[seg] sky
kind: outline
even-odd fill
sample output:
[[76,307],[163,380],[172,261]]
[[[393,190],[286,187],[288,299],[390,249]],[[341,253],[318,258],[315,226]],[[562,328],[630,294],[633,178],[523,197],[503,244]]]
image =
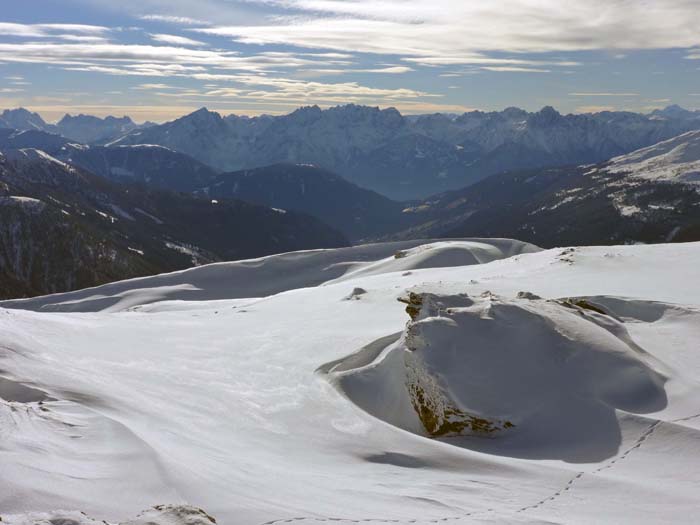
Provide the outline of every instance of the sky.
[[396,108],[405,114],[503,109],[512,105],[533,111],[550,104],[563,113],[600,111],[608,109],[646,112],[675,103],[690,109],[700,109],[700,10],[695,0],[417,0],[3,0],[0,15],[0,108],[28,107],[52,122],[67,113],[129,115],[136,120],[166,121],[204,106],[225,114],[283,114],[305,105],[331,106],[350,103]]

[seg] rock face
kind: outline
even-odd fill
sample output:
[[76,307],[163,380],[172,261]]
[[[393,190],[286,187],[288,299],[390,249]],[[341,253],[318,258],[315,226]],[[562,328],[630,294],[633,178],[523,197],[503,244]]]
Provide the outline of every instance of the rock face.
[[270,208],[229,199],[216,201],[176,193],[162,192],[135,185],[121,186],[50,156],[41,150],[23,149],[9,152],[0,157],[0,296],[6,298],[52,293],[87,287],[110,281],[180,269],[213,261],[240,259],[299,249],[345,246],[347,242],[341,234],[312,217],[292,212],[281,213]]
[[20,130],[44,130],[48,125],[37,113],[33,113],[23,108],[16,108],[18,109],[4,110],[0,116],[0,128],[8,128]]
[[72,140],[83,143],[98,143],[113,140],[141,127],[135,123],[127,116],[119,118],[111,116],[108,116],[103,119],[88,115],[82,115],[73,116],[66,114],[56,125],[54,129],[57,133]]
[[475,111],[458,116],[434,115],[406,118],[395,110],[349,105],[322,110],[315,106],[300,109],[288,115],[277,117],[266,116],[253,118],[220,115],[203,109],[169,123],[133,132],[115,142],[119,144],[159,144],[188,154],[221,171],[241,170],[283,162],[315,164],[339,174],[352,182],[396,199],[412,199],[466,186],[492,174],[506,170],[600,162],[700,127],[700,114],[671,108],[649,115],[620,112],[606,112],[582,115],[562,115],[549,106],[532,114],[516,108],[490,113]]

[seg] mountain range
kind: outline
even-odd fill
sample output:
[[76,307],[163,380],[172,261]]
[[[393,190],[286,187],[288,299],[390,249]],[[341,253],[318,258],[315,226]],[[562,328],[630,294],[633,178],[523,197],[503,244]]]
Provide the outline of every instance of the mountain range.
[[[5,297],[70,290],[122,278],[144,275],[222,260],[239,259],[298,249],[342,246],[350,242],[471,236],[516,238],[545,247],[568,245],[700,240],[700,131],[688,131],[665,140],[593,163],[577,163],[577,152],[569,160],[563,153],[574,142],[572,137],[590,135],[588,126],[605,114],[565,117],[548,108],[532,115],[514,108],[497,113],[403,117],[394,110],[347,106],[325,111],[307,107],[286,117],[224,118],[204,109],[172,123],[135,130],[110,144],[82,143],[41,127],[38,115],[23,110],[5,111],[6,120],[26,129],[0,129],[1,175],[0,204],[3,226],[0,236],[0,265]],[[196,125],[191,137],[204,149],[226,135],[231,126],[262,134],[264,126],[275,140],[255,147],[272,151],[282,134],[278,127],[306,115],[307,128],[284,133],[314,136],[328,119],[337,119],[331,134],[347,149],[349,143],[337,137],[363,139],[357,121],[373,129],[372,140],[379,142],[380,131],[408,126],[415,131],[391,142],[395,155],[377,155],[374,180],[391,180],[391,163],[402,159],[402,147],[427,147],[442,163],[451,157],[436,145],[462,141],[461,155],[478,155],[481,145],[464,139],[467,130],[492,128],[531,141],[503,141],[492,134],[479,135],[480,143],[493,147],[492,153],[473,162],[485,171],[468,185],[415,200],[393,199],[317,164],[284,162],[224,173],[169,145],[126,143],[170,126],[172,139],[186,126]],[[609,113],[607,126],[620,127],[618,141],[590,142],[599,156],[682,129],[699,125],[698,113],[673,106],[647,115]],[[334,140],[300,141],[299,145],[320,152]],[[555,167],[532,167],[527,164],[554,162],[554,152],[562,156]],[[518,134],[508,126],[519,119],[528,124]],[[519,160],[522,169],[507,171],[502,166]],[[530,153],[547,149],[553,154],[548,158]],[[345,122],[340,115],[352,114],[356,124]],[[539,147],[532,144],[535,137],[542,141]]]
[[24,108],[18,108],[5,110],[0,115],[0,128],[14,129],[19,131],[36,130],[58,134],[71,140],[83,143],[101,143],[114,140],[136,129],[142,129],[154,124],[149,122],[139,125],[133,122],[129,116],[119,117],[108,116],[104,118],[81,114],[74,116],[67,114],[55,124],[47,124],[38,113],[31,112]]
[[392,108],[384,109],[350,104],[323,110],[316,106],[305,107],[283,116],[242,117],[234,115],[224,117],[204,108],[168,123],[132,131],[111,143],[112,145],[157,144],[185,153],[220,171],[235,171],[280,163],[313,164],[341,175],[349,181],[397,200],[418,199],[444,191],[462,188],[495,173],[510,170],[601,162],[700,127],[700,112],[692,112],[674,106],[646,115],[627,112],[603,112],[591,114],[562,115],[549,106],[533,114],[517,108],[496,112],[473,111],[458,116],[437,114],[407,118]]
[[25,109],[5,110],[0,117],[0,126],[30,132],[42,131],[65,137],[68,141],[92,145],[158,145],[188,155],[218,172],[242,171],[281,163],[311,164],[335,173],[353,183],[396,200],[412,200],[462,188],[494,174],[507,171],[601,162],[700,128],[700,112],[673,106],[647,114],[605,111],[599,113],[562,115],[550,106],[533,113],[512,107],[498,112],[471,111],[460,115],[442,114],[403,116],[396,110],[348,104],[323,110],[316,106],[303,107],[287,115],[250,117],[233,115],[224,116],[204,108],[164,124],[136,124],[127,117],[64,116],[57,124],[46,124],[40,116]]

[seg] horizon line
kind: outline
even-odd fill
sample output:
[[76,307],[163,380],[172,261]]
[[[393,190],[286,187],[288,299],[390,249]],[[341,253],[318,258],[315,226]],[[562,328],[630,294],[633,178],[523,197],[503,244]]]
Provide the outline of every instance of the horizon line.
[[[530,114],[536,114],[547,108],[552,108],[562,116],[575,115],[593,115],[606,112],[633,113],[641,115],[650,115],[657,111],[674,107],[693,112],[700,112],[700,108],[688,108],[672,103],[653,108],[646,112],[626,109],[616,109],[603,106],[588,107],[586,111],[561,112],[553,105],[546,104],[537,110],[529,110],[513,105],[507,106],[499,110],[491,110],[465,107],[464,111],[403,111],[395,106],[387,105],[358,104],[353,102],[331,105],[313,104],[297,106],[290,110],[276,112],[272,111],[245,112],[238,108],[215,108],[210,109],[206,106],[135,106],[119,105],[47,106],[29,104],[3,108],[3,112],[7,111],[24,110],[39,115],[46,124],[55,125],[64,117],[90,116],[104,119],[109,117],[118,118],[130,118],[135,124],[143,124],[149,122],[160,124],[171,122],[203,110],[225,117],[231,116],[253,118],[265,116],[276,117],[286,116],[307,108],[318,108],[322,111],[344,107],[353,106],[377,109],[381,111],[394,110],[403,116],[444,115],[461,115],[471,113],[501,113],[510,109],[520,110]],[[163,113],[163,118],[144,118],[140,121],[135,115]],[[43,117],[48,113],[53,113],[55,117]]]

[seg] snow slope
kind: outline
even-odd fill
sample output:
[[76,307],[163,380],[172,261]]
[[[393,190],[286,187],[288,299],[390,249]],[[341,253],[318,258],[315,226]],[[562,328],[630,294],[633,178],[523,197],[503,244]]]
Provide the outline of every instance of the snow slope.
[[624,173],[636,178],[642,178],[657,181],[682,182],[692,184],[700,184],[700,131],[691,131],[646,148],[641,149],[626,155],[613,158],[603,170],[612,173]]
[[313,250],[293,252],[243,261],[218,263],[150,277],[132,279],[88,289],[41,297],[4,301],[0,306],[49,311],[116,311],[148,303],[167,300],[210,300],[261,297],[292,289],[319,285],[323,283],[344,280],[360,275],[370,275],[421,268],[470,265],[488,262],[523,253],[538,251],[537,247],[527,243],[501,239],[473,239],[429,243],[422,240],[366,245],[334,250]]
[[[700,482],[700,361],[697,342],[700,335],[700,243],[538,250],[514,241],[467,240],[436,243],[403,243],[291,254],[209,267],[34,300],[4,303],[0,313],[1,424],[0,516],[9,523],[25,525],[32,516],[78,516],[77,511],[107,522],[174,524],[194,523],[192,511],[151,512],[148,520],[128,522],[152,505],[193,505],[223,524],[338,523],[685,523],[697,511]],[[65,523],[91,524],[83,515]]]

